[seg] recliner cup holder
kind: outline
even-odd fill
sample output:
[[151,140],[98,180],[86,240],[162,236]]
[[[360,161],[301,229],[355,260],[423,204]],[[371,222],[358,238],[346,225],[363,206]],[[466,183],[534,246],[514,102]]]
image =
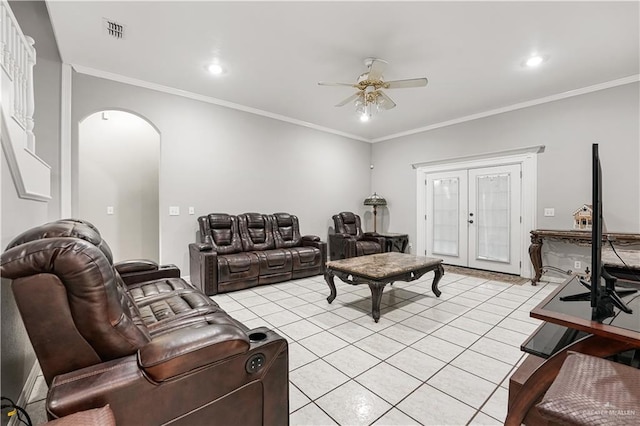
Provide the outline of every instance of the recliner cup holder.
[[267,337],[267,335],[265,333],[261,332],[253,332],[248,335],[251,342],[257,342],[265,340]]

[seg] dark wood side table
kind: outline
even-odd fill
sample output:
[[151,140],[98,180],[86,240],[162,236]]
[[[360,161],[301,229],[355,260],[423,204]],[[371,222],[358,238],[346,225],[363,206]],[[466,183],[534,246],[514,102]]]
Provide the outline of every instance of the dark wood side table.
[[384,237],[385,239],[385,245],[384,252],[395,252],[404,253],[407,247],[408,243],[408,234],[396,233],[383,233],[377,232],[375,236]]
[[[563,230],[546,230],[541,229],[530,231],[531,243],[529,250],[530,257],[535,274],[531,281],[534,286],[539,282],[542,275],[542,250],[543,240],[561,241],[573,244],[582,245],[590,245],[591,239],[591,231]],[[603,235],[603,242],[612,241],[617,246],[624,246],[640,244],[640,234],[624,233],[607,233]]]

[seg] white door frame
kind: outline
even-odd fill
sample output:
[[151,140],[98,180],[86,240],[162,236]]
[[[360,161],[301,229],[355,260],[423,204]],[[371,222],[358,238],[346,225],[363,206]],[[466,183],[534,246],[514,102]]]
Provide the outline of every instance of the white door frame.
[[425,185],[426,175],[431,173],[464,169],[488,167],[512,164],[520,164],[522,172],[522,204],[521,208],[522,216],[520,257],[522,264],[519,275],[526,278],[532,278],[532,266],[529,260],[528,251],[529,231],[536,229],[537,217],[537,154],[544,151],[544,146],[536,146],[512,151],[492,153],[480,156],[456,158],[412,165],[416,170],[416,201],[417,205],[416,242],[416,253],[423,256],[426,252],[426,223],[425,218],[426,212]]

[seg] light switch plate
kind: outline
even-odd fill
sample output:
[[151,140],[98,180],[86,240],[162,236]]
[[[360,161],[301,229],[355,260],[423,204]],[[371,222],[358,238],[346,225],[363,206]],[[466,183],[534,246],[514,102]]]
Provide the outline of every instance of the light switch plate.
[[177,216],[180,215],[180,210],[179,206],[170,206],[169,209],[169,215],[173,216]]
[[194,215],[195,213],[195,208],[193,207],[189,207],[188,212],[189,210],[189,215]]
[[112,206],[107,206],[107,215],[113,215],[114,213],[114,207]]
[[547,217],[554,217],[555,215],[555,209],[553,208],[545,208],[544,211],[544,216]]

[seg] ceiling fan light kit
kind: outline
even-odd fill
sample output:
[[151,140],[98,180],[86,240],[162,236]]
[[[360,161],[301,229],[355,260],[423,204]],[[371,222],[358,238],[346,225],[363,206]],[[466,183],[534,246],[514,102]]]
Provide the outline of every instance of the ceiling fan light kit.
[[377,113],[394,108],[396,104],[382,89],[421,87],[426,86],[428,82],[427,78],[418,78],[401,80],[397,80],[385,82],[383,78],[383,72],[387,64],[384,60],[376,58],[366,58],[364,62],[368,69],[368,71],[360,75],[355,84],[341,83],[319,82],[318,85],[335,86],[347,86],[355,88],[359,91],[338,103],[335,107],[340,107],[352,102],[354,103],[355,109],[362,122],[368,121]]

